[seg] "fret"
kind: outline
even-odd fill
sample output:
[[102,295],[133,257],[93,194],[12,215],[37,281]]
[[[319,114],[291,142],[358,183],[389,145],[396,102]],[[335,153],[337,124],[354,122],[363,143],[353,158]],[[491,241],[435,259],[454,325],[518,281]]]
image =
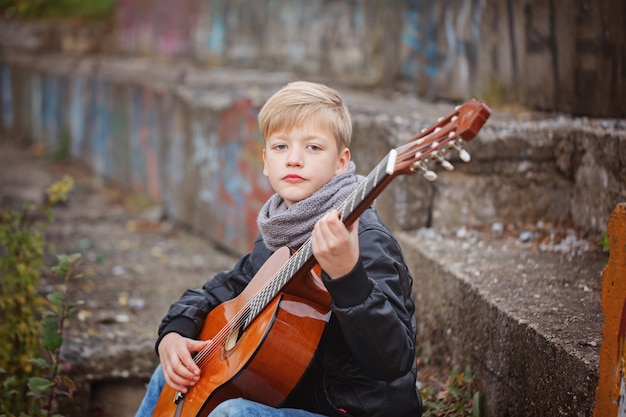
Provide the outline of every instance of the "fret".
[[363,183],[363,190],[361,194],[361,201],[364,201],[366,197],[366,193],[368,188],[369,181],[371,174],[367,176]]
[[350,212],[353,212],[354,210],[354,204],[356,200],[356,193],[353,192],[349,197],[348,199],[351,200],[350,208]]

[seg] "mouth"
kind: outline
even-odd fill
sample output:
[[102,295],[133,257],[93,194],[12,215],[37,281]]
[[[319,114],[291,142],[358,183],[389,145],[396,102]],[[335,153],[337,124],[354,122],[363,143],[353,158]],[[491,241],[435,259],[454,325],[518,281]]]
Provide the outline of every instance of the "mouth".
[[300,182],[304,180],[301,176],[294,174],[289,174],[283,177],[284,182],[285,181],[290,182]]

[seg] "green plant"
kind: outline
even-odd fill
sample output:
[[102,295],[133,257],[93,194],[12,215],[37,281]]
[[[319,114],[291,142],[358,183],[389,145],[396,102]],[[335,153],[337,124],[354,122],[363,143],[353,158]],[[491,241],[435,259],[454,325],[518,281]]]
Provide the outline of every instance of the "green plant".
[[608,234],[604,233],[606,234],[603,234],[602,238],[598,243],[598,244],[606,253],[610,252],[610,240]]
[[423,417],[480,417],[482,414],[482,398],[481,393],[475,390],[473,378],[471,371],[468,367],[463,371],[453,367],[445,385],[442,389],[436,389],[431,386],[427,386],[421,389],[424,405]]
[[[42,349],[48,352],[55,351],[59,336],[53,336],[54,330],[62,331],[62,322],[58,318],[66,319],[72,309],[60,308],[58,301],[67,302],[67,298],[53,293],[49,296],[49,303],[38,293],[41,271],[45,270],[44,257],[46,246],[44,229],[52,219],[52,206],[61,201],[65,201],[74,184],[73,179],[67,176],[49,188],[46,201],[38,206],[28,204],[20,210],[0,209],[0,335],[0,375],[2,379],[0,383],[0,416],[18,416],[48,415],[45,403],[38,394],[44,392],[43,381],[37,378],[48,379],[48,386],[51,381],[60,382],[58,356],[54,359],[48,358],[49,362],[41,357]],[[76,258],[59,258],[59,265],[51,269],[53,273],[69,273],[72,278],[75,274]],[[60,316],[56,314],[57,325],[55,329],[50,312],[61,312]],[[54,396],[63,391],[53,391]],[[49,312],[44,313],[47,304]]]
[[88,1],[80,0],[0,0],[0,11],[3,11],[6,17],[29,18],[62,18],[105,19],[113,16],[115,5],[115,0],[92,0]]
[[56,401],[59,396],[71,397],[72,393],[76,390],[76,386],[71,379],[62,373],[61,348],[63,341],[63,331],[65,323],[75,311],[76,306],[82,302],[71,303],[68,292],[73,281],[81,276],[78,270],[80,254],[67,255],[63,254],[58,256],[58,264],[50,269],[54,275],[63,278],[63,283],[54,291],[47,295],[49,306],[43,313],[42,326],[43,324],[41,344],[47,353],[47,358],[34,358],[30,361],[38,367],[42,372],[41,376],[31,376],[28,381],[29,395],[36,399],[36,412],[40,413],[45,410],[47,415],[56,409]]
[[43,302],[36,292],[40,277],[40,269],[43,265],[43,255],[44,239],[41,231],[33,227],[26,212],[3,210],[0,214],[0,269],[2,276],[0,287],[0,332],[3,336],[0,340],[0,368],[3,374],[2,391],[3,391],[1,412],[11,414],[10,410],[28,410],[32,408],[33,399],[26,396],[27,382],[34,370],[29,360],[38,355],[40,327],[37,319]]

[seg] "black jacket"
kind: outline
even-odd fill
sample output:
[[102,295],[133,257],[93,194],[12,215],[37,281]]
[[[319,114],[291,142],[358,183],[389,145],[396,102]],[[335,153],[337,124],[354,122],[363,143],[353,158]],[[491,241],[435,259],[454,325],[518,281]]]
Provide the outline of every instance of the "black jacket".
[[[312,363],[301,381],[286,401],[285,407],[300,408],[330,416],[347,416],[339,409],[346,410],[351,416],[371,416],[418,417],[421,413],[421,400],[415,384],[417,371],[415,352],[416,326],[412,288],[412,278],[406,266],[398,243],[371,207],[361,215],[359,225],[360,261],[350,273],[333,281],[322,273],[324,282],[332,298],[332,313]],[[160,325],[157,345],[166,333],[175,332],[194,339],[200,333],[206,316],[213,307],[238,295],[272,253],[258,237],[252,252],[242,257],[232,270],[220,273],[205,283],[202,289],[186,291],[180,299],[174,303]]]

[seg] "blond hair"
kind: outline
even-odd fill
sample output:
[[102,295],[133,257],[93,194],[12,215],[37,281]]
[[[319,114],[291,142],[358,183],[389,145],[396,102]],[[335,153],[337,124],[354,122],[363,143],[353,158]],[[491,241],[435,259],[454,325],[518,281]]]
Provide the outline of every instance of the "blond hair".
[[314,116],[320,116],[320,120],[327,125],[333,131],[339,150],[350,145],[352,133],[352,125],[350,113],[340,94],[335,90],[325,85],[306,81],[297,81],[288,84],[270,97],[261,109],[258,118],[261,131],[264,138],[268,138],[271,134],[283,130],[289,130],[304,123],[307,118]]

